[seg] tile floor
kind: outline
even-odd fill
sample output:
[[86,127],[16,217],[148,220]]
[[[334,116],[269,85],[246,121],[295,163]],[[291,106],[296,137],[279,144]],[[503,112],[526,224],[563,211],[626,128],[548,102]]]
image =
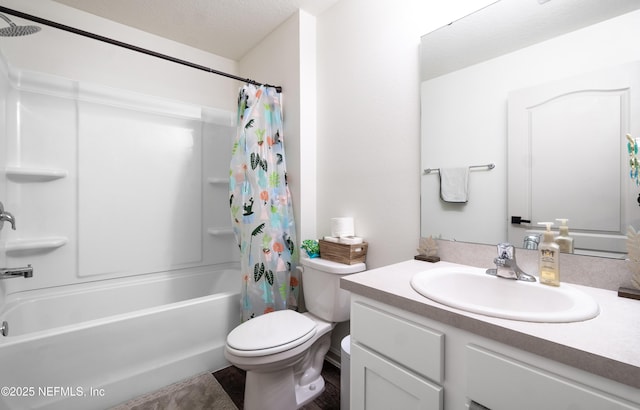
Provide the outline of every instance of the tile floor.
[[[322,374],[325,380],[325,390],[317,399],[301,408],[304,410],[339,410],[340,406],[340,369],[330,363],[325,361],[323,368]],[[238,408],[242,410],[243,406],[245,375],[245,371],[233,366],[231,366],[213,373],[220,384]]]

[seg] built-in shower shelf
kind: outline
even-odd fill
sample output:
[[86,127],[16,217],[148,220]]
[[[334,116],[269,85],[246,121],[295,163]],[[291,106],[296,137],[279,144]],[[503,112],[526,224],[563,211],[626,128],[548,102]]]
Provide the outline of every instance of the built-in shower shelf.
[[213,236],[220,236],[233,235],[234,233],[233,228],[208,228],[208,233]]
[[18,167],[10,166],[5,169],[7,177],[12,180],[18,182],[44,182],[58,179],[66,177],[69,173],[63,169],[38,168],[32,167]]
[[229,184],[229,178],[210,177],[207,179],[210,184],[215,185],[225,185]]
[[5,249],[7,253],[25,251],[43,251],[55,249],[65,245],[68,241],[68,238],[64,237],[44,237],[42,238],[26,239],[10,240],[6,242]]

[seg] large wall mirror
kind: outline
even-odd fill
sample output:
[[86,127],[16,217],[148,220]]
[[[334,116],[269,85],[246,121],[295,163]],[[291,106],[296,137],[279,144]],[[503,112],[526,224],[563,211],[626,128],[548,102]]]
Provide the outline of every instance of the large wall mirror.
[[[625,252],[624,240],[627,226],[640,224],[639,187],[630,177],[626,134],[640,139],[640,48],[636,46],[640,33],[640,3],[636,0],[501,0],[421,38],[421,166],[424,171],[421,180],[421,234],[448,240],[493,244],[508,241],[522,248],[525,236],[542,231],[537,222],[556,222],[555,218],[568,218],[577,253],[600,256],[622,257]],[[450,171],[472,166],[468,174],[467,203],[452,203],[441,200],[440,170]],[[531,222],[512,223],[512,216]]]

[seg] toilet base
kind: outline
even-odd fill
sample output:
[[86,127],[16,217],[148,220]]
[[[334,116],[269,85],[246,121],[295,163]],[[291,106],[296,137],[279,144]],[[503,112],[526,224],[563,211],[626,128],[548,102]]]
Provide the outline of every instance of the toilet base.
[[297,406],[300,407],[305,405],[311,402],[317,398],[325,389],[325,380],[321,375],[317,379],[307,384],[302,386],[298,385],[295,389]]
[[285,368],[278,372],[264,373],[249,371],[246,373],[246,377],[244,401],[244,410],[251,410],[255,409],[266,410],[292,410],[297,409],[309,403],[317,398],[325,390],[325,381],[321,375],[313,381],[305,385],[296,385],[294,379],[294,375],[291,368]]

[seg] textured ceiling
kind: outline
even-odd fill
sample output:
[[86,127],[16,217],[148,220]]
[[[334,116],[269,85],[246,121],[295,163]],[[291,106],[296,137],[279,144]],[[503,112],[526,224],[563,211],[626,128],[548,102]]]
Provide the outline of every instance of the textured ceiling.
[[103,0],[53,0],[63,4],[129,26],[237,61],[300,8],[314,15],[318,15],[339,0]]

